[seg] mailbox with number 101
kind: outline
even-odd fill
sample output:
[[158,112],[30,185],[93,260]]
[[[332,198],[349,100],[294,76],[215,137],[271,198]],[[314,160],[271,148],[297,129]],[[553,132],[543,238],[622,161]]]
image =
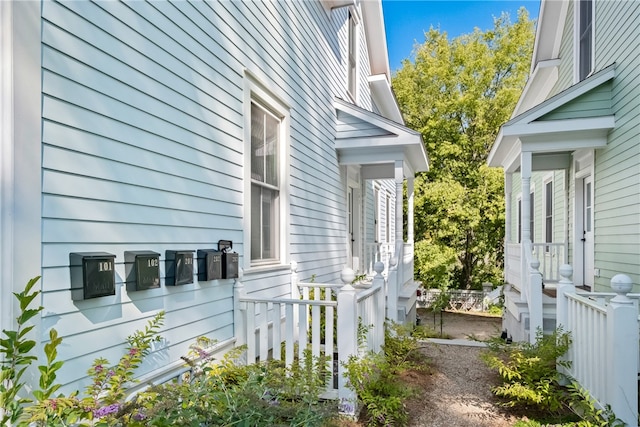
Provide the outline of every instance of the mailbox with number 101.
[[106,296],[115,295],[115,255],[104,252],[85,252],[81,253],[69,253],[70,262],[71,290],[73,300],[82,300]]

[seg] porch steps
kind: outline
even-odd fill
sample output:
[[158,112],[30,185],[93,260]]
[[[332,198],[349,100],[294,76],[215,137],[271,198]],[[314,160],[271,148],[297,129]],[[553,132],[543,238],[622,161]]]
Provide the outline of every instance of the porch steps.
[[[529,310],[526,302],[522,302],[520,292],[513,288],[505,291],[505,310],[507,310],[512,318],[517,319],[516,323],[508,322],[503,322],[503,326],[507,331],[509,335],[513,335],[513,340],[527,340],[530,333],[530,323]],[[556,327],[556,305],[555,292],[550,291],[556,287],[548,286],[543,294],[543,333],[550,334],[554,332]],[[519,333],[516,329],[520,329]]]

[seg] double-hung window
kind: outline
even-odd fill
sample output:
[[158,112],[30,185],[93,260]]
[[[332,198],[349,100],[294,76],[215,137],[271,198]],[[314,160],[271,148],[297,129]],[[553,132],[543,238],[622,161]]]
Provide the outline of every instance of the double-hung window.
[[[545,243],[553,243],[553,182],[551,180],[545,183]],[[549,246],[546,246],[546,251],[549,251]]]
[[349,9],[348,16],[348,41],[347,64],[347,88],[349,93],[355,101],[356,96],[357,78],[357,56],[358,36],[357,28],[358,28],[355,14],[353,10]]
[[278,238],[279,232],[279,199],[280,195],[279,170],[279,147],[280,119],[258,102],[252,100],[251,107],[251,260],[274,260],[278,258],[279,246]]
[[288,229],[288,169],[289,107],[263,83],[247,72],[246,78],[245,143],[245,241],[244,256],[249,259],[251,267],[263,267],[287,264]]
[[593,18],[594,4],[593,0],[578,0],[576,5],[577,9],[577,65],[578,81],[582,81],[591,73],[593,66]]

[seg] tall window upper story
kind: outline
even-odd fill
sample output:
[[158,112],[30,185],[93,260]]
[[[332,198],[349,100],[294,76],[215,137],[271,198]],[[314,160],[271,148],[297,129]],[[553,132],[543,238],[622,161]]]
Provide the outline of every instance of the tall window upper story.
[[348,12],[348,39],[347,44],[348,48],[347,57],[347,88],[349,93],[354,101],[356,100],[357,80],[358,43],[358,21],[354,10],[351,7]]
[[289,115],[288,107],[251,78],[247,78],[247,103],[248,107],[246,125],[250,130],[247,134],[245,161],[245,169],[249,175],[245,175],[245,216],[247,220],[245,246],[245,256],[250,256],[250,267],[286,264],[287,226],[287,190],[288,178],[287,171],[288,165],[287,158]]
[[[544,208],[545,212],[545,217],[544,221],[545,229],[545,243],[553,243],[553,180],[549,180],[544,183],[545,200],[545,204]],[[547,245],[546,249],[548,252],[549,248]]]
[[594,57],[593,53],[594,49],[594,0],[576,0],[576,27],[577,31],[576,38],[576,49],[577,55],[576,59],[577,75],[578,81],[582,81],[592,72]]

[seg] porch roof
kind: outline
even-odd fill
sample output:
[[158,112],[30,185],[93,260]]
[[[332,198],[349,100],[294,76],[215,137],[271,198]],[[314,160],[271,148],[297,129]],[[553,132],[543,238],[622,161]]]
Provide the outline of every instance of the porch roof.
[[364,109],[344,100],[336,98],[334,104],[336,111],[336,130],[335,145],[338,156],[339,163],[343,165],[362,165],[362,178],[375,179],[395,178],[395,161],[402,161],[405,177],[414,176],[416,172],[429,171],[428,159],[420,133],[373,112]]
[[615,119],[611,111],[611,90],[612,86],[609,82],[615,77],[615,63],[508,121],[501,128],[488,157],[489,166],[503,167],[508,172],[515,172],[520,164],[521,152],[566,154],[583,148],[600,148],[606,146],[608,132],[615,127]]

